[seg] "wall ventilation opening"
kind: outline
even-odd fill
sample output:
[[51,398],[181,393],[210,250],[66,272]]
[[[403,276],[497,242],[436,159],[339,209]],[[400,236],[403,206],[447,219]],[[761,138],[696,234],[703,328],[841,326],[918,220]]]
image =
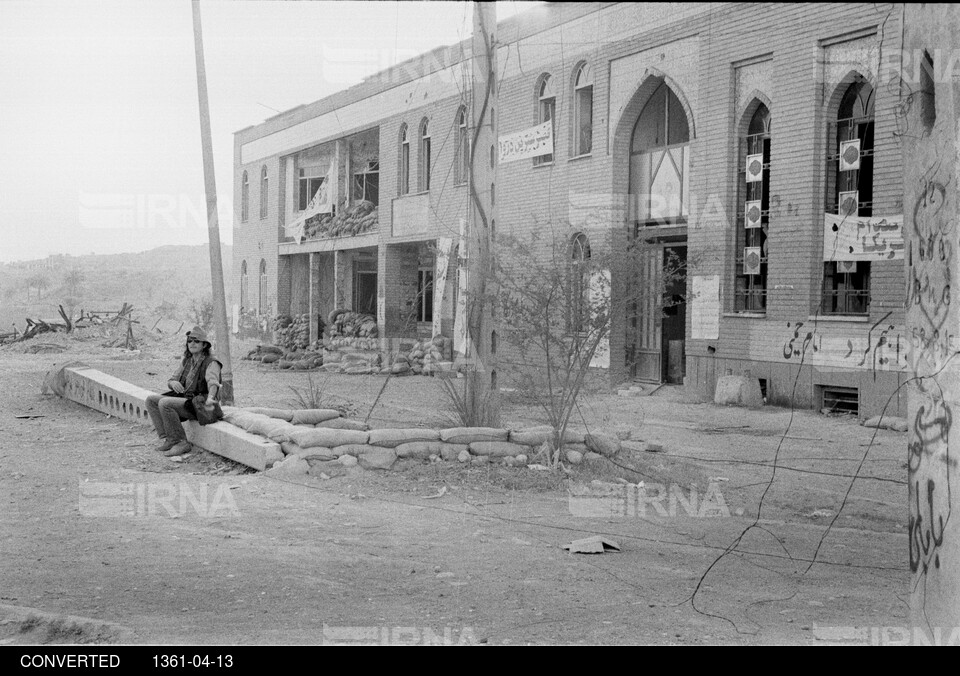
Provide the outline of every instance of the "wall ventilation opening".
[[767,379],[759,378],[759,384],[762,398],[765,402],[767,399]]
[[841,413],[855,415],[859,415],[859,392],[857,388],[830,386],[821,386],[821,413]]
[[932,132],[936,119],[936,106],[935,75],[934,62],[928,51],[924,50],[923,57],[920,64],[919,83],[919,107],[921,122],[927,135]]

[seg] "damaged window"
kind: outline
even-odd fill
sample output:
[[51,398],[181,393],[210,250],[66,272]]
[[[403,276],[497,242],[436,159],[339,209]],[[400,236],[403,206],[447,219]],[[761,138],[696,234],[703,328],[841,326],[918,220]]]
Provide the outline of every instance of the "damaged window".
[[320,166],[313,166],[311,167],[301,167],[298,171],[298,210],[302,211],[306,209],[310,202],[322,186],[326,179],[324,171]]
[[434,286],[434,272],[432,268],[419,268],[418,275],[417,312],[417,322],[433,322]]
[[354,178],[352,198],[355,201],[366,200],[371,202],[377,207],[379,203],[379,161],[372,160],[368,162],[367,166],[364,170],[354,174]]

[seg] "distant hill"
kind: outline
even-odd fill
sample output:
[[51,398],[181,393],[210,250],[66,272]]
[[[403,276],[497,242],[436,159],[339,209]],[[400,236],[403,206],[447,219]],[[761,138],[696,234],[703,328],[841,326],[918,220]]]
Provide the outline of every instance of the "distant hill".
[[[62,304],[77,316],[80,310],[119,309],[125,301],[135,307],[135,313],[166,314],[172,318],[187,320],[193,319],[193,309],[212,296],[208,244],[191,246],[181,245],[165,246],[143,252],[105,255],[55,256],[34,261],[0,264],[0,334],[9,331],[12,322],[22,330],[25,318],[57,319],[57,305]],[[232,246],[221,244],[225,289],[230,307],[230,291]]]

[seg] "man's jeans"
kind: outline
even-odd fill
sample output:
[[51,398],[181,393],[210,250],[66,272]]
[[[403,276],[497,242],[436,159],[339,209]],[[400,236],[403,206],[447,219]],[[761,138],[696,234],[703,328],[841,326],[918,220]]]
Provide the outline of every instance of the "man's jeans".
[[181,420],[192,419],[185,407],[187,399],[183,397],[168,397],[153,393],[146,398],[146,408],[157,433],[162,438],[177,442],[185,440],[186,436]]

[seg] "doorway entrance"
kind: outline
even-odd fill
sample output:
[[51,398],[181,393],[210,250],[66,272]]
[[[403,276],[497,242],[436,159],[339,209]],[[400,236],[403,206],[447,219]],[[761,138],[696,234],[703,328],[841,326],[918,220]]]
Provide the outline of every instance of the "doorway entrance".
[[642,247],[637,274],[633,282],[637,286],[633,295],[636,299],[628,318],[626,356],[628,372],[632,378],[646,382],[683,384],[685,369],[686,281],[686,267],[687,247],[685,242],[677,243],[651,242],[647,241]]

